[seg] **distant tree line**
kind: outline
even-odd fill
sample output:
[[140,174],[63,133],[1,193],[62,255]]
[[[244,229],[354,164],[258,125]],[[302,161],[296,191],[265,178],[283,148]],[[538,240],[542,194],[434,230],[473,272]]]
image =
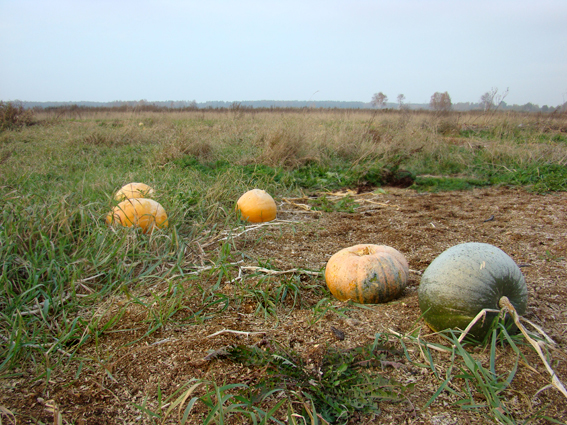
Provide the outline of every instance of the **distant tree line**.
[[539,105],[529,102],[523,105],[514,104],[509,106],[504,100],[508,94],[509,90],[499,92],[498,88],[492,88],[491,90],[483,94],[477,103],[471,102],[460,102],[453,104],[450,96],[448,92],[436,92],[432,95],[428,105],[405,103],[406,98],[404,94],[397,95],[397,104],[387,103],[389,97],[382,92],[375,93],[372,97],[370,103],[371,107],[378,108],[396,108],[401,110],[408,109],[427,109],[439,112],[481,110],[485,112],[500,110],[505,110],[523,112],[540,112],[545,113],[559,111],[563,112],[567,111],[567,102],[561,105],[555,106],[544,105],[540,107]]
[[448,92],[436,92],[432,95],[429,104],[408,103],[404,94],[400,94],[396,97],[397,102],[388,102],[388,96],[381,92],[374,94],[369,102],[343,101],[274,101],[268,100],[235,102],[219,101],[196,102],[195,100],[189,101],[149,101],[144,99],[135,101],[92,102],[88,101],[74,102],[37,102],[19,101],[9,102],[25,109],[78,111],[92,108],[116,111],[163,112],[172,110],[185,111],[209,109],[226,110],[240,110],[301,109],[337,109],[430,110],[441,112],[448,111],[470,111],[475,110],[486,111],[505,110],[523,112],[535,112],[550,113],[556,111],[567,111],[567,103],[557,106],[539,105],[529,102],[523,105],[514,104],[510,105],[503,101],[509,91],[499,92],[495,88],[481,96],[478,102],[462,102],[452,103],[451,98]]

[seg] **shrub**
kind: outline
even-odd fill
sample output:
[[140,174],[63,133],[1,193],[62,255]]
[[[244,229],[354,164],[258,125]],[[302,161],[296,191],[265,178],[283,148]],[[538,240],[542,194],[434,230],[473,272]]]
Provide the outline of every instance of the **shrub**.
[[5,103],[0,100],[0,131],[15,129],[31,125],[33,124],[34,115],[32,110],[26,110],[23,105],[10,102]]

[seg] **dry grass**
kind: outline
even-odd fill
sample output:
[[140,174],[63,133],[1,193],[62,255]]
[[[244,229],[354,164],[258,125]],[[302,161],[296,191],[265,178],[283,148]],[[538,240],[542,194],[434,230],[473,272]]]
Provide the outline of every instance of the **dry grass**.
[[[190,154],[203,161],[224,160],[242,164],[261,164],[294,168],[313,162],[328,165],[340,161],[355,163],[394,156],[401,152],[410,152],[419,149],[426,155],[442,154],[447,144],[467,130],[490,131],[490,140],[472,135],[459,145],[466,150],[486,149],[487,158],[495,160],[513,157],[521,164],[537,161],[565,163],[565,143],[553,142],[552,137],[567,131],[567,119],[565,115],[524,114],[511,112],[483,114],[470,112],[439,116],[428,113],[406,111],[386,112],[341,110],[325,111],[299,110],[295,112],[279,113],[249,110],[235,112],[214,110],[156,113],[115,112],[90,110],[81,114],[81,121],[66,122],[67,138],[75,144],[114,146],[151,144],[156,147],[151,160],[161,165]],[[46,122],[54,119],[53,113],[36,113],[37,118]]]

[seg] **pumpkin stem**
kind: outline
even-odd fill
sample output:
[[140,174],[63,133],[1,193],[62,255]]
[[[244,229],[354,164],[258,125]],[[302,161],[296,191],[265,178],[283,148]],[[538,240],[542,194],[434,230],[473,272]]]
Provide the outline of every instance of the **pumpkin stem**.
[[509,300],[506,296],[502,296],[500,299],[498,304],[500,308],[506,310],[510,312],[510,313],[513,312],[517,314],[516,310]]
[[371,251],[369,247],[365,247],[359,251],[358,251],[355,253],[359,256],[371,255]]

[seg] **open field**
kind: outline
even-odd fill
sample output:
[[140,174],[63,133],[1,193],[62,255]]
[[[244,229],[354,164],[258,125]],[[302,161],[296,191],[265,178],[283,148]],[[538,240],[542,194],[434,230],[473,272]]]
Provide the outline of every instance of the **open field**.
[[[443,250],[465,241],[487,242],[502,249],[521,265],[529,288],[527,319],[542,329],[526,326],[542,344],[560,381],[567,381],[567,119],[566,115],[401,113],[389,111],[252,111],[237,109],[157,113],[134,111],[55,111],[36,114],[34,125],[0,131],[0,197],[2,205],[0,228],[0,413],[3,423],[70,423],[82,424],[163,423],[418,424],[566,423],[567,399],[553,386],[543,362],[521,334],[496,336],[483,346],[460,345],[451,334],[434,335],[421,320],[417,299],[420,274]],[[404,253],[412,271],[404,296],[387,304],[361,305],[336,301],[327,290],[323,275],[326,262],[339,249],[359,243],[386,244]],[[107,227],[104,218],[114,204],[113,192],[133,180],[150,184],[168,213],[171,226],[148,235],[129,229]],[[253,186],[268,190],[278,202],[278,220],[261,225],[245,225],[234,212],[235,199]]]

